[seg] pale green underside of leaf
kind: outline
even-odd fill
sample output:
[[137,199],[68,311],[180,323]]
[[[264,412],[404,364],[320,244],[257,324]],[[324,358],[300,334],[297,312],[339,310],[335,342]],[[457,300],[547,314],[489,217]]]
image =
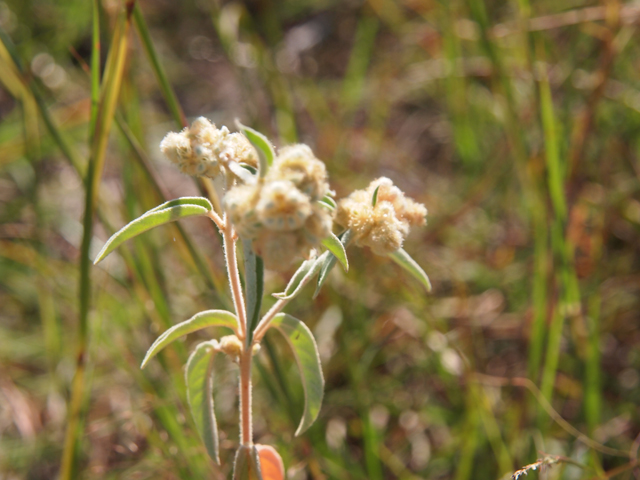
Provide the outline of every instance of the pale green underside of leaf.
[[389,255],[397,264],[419,281],[420,281],[427,291],[430,292],[432,287],[429,279],[427,275],[424,271],[418,264],[404,249],[401,248]]
[[[337,261],[337,259],[335,255],[330,254],[323,260],[319,273],[315,291],[313,297],[313,298],[317,297],[320,291],[330,272],[334,266]],[[340,235],[340,241],[344,248],[346,253],[346,247],[350,241],[353,234],[351,230],[349,229]]]
[[263,480],[260,468],[259,454],[255,445],[240,445],[236,453],[234,464],[232,480]]
[[181,197],[176,199],[168,201],[146,212],[144,215],[148,214],[152,212],[169,208],[176,206],[185,205],[197,205],[202,207],[210,211],[214,209],[211,203],[207,198],[203,197]]
[[214,409],[213,392],[213,378],[212,373],[213,359],[217,351],[215,343],[205,342],[198,345],[189,358],[185,374],[189,407],[197,429],[210,457],[218,464],[220,464],[217,426]]
[[203,328],[216,326],[229,328],[236,331],[237,327],[237,320],[235,315],[230,312],[222,310],[209,310],[198,313],[188,320],[174,326],[163,333],[152,345],[149,349],[141,365],[143,369],[153,357],[173,341],[182,336],[194,332]]
[[292,349],[300,371],[304,391],[305,403],[303,416],[295,435],[299,435],[310,427],[318,417],[322,403],[324,388],[324,380],[319,355],[314,337],[308,327],[301,321],[287,314],[279,313],[272,321],[271,326],[277,329],[284,335]]
[[259,174],[261,178],[265,176],[269,166],[271,166],[275,157],[275,153],[271,144],[266,136],[255,130],[242,124],[236,120],[236,124],[238,128],[255,148],[258,154],[260,163]]
[[325,252],[320,257],[304,261],[291,278],[284,292],[273,294],[273,296],[279,299],[284,299],[288,300],[293,298],[298,295],[311,278],[318,272],[325,259],[329,256],[330,252]]
[[94,261],[94,265],[98,263],[106,257],[110,253],[124,242],[155,227],[187,217],[205,215],[211,210],[200,205],[190,204],[180,204],[159,210],[152,210],[126,225],[112,236],[106,243]]
[[330,236],[325,238],[322,243],[338,260],[343,265],[344,270],[348,272],[349,268],[348,261],[345,248],[338,237],[335,234],[331,233]]

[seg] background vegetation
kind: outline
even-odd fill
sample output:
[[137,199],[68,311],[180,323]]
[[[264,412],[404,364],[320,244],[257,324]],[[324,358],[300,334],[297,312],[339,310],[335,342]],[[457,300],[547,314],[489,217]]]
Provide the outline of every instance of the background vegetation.
[[[283,456],[291,479],[507,479],[517,468],[543,458],[533,478],[637,478],[640,419],[639,229],[640,225],[640,50],[637,39],[638,4],[615,1],[442,0],[138,1],[101,0],[97,12],[87,0],[3,0],[0,11],[0,479],[51,479],[66,461],[68,478],[115,479],[228,478],[237,441],[236,366],[221,362],[216,383],[216,408],[222,435],[222,468],[210,462],[187,413],[181,367],[195,338],[170,349],[142,373],[138,366],[157,333],[201,310],[229,306],[218,236],[207,220],[190,220],[143,235],[98,268],[87,262],[115,229],[164,199],[210,191],[210,184],[191,182],[159,155],[158,142],[167,131],[180,129],[185,118],[204,115],[221,125],[238,118],[284,144],[306,141],[327,164],[338,198],[384,174],[429,209],[429,227],[413,233],[405,247],[430,274],[435,291],[430,295],[387,260],[352,247],[350,273],[335,269],[323,293],[313,302],[310,288],[288,310],[308,323],[318,337],[327,385],[320,421],[302,438],[292,438],[302,405],[302,393],[292,359],[275,336],[264,346],[255,378],[256,442],[273,444]],[[282,289],[288,277],[271,274],[267,288]]]

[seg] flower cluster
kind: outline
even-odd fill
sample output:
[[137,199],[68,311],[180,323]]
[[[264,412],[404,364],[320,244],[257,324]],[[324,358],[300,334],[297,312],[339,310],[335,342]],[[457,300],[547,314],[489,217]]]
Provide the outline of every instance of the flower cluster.
[[330,234],[332,223],[331,212],[317,202],[329,192],[326,169],[324,163],[316,158],[309,147],[305,145],[293,145],[282,149],[265,176],[255,183],[236,186],[224,196],[223,205],[240,237],[251,241],[254,252],[263,258],[266,268],[278,270],[287,268],[292,262],[301,257],[308,258],[313,247],[319,246],[321,240]]
[[179,132],[171,132],[165,136],[160,145],[160,149],[173,163],[177,165],[182,173],[194,176],[202,176],[213,178],[219,175],[223,169],[229,173],[229,164],[233,162],[246,164],[255,168],[258,163],[256,152],[247,139],[241,133],[230,133],[226,126],[219,129],[207,119],[203,117],[199,117],[188,127]]
[[[401,248],[411,226],[423,226],[426,222],[427,211],[424,206],[406,197],[402,191],[394,185],[390,179],[382,177],[372,182],[365,190],[357,190],[339,202],[336,217],[336,222],[343,226],[352,230],[357,245],[370,247],[375,254],[382,255],[389,254]],[[374,194],[376,198],[374,203]]]

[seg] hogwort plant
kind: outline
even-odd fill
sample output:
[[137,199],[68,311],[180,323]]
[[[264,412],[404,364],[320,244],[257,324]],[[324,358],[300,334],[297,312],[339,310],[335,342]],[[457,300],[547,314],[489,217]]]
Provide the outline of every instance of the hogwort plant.
[[[269,479],[284,478],[282,459],[272,447],[252,444],[252,357],[259,349],[261,340],[270,328],[278,329],[288,341],[299,367],[305,396],[304,413],[295,435],[304,432],[317,418],[322,402],[324,381],[316,344],[311,331],[303,322],[281,311],[314,278],[316,283],[315,297],[337,261],[348,271],[348,262],[345,250],[350,242],[370,248],[375,254],[389,256],[430,290],[428,276],[401,247],[411,226],[425,225],[427,209],[407,197],[388,178],[379,178],[363,190],[356,190],[337,204],[329,187],[325,166],[306,145],[294,145],[280,149],[277,155],[265,136],[238,123],[241,133],[230,133],[226,126],[219,129],[202,116],[181,132],[167,134],[160,146],[162,152],[185,174],[212,178],[222,177],[225,186],[222,198],[223,212],[216,212],[207,198],[185,197],[167,202],[149,211],[124,227],[108,240],[94,262],[98,263],[123,242],[153,227],[190,216],[207,216],[215,223],[222,236],[229,283],[235,311],[206,310],[167,330],[153,343],[142,362],[143,369],[154,356],[177,338],[207,327],[228,327],[234,334],[200,343],[189,357],[185,375],[189,406],[199,433],[211,458],[219,463],[217,426],[213,405],[213,357],[221,351],[239,365],[240,446],[235,458],[233,479]],[[304,259],[283,292],[274,294],[277,302],[260,318],[264,269],[284,270],[300,259]],[[237,244],[240,240],[243,251],[245,288],[243,292],[237,258]]]

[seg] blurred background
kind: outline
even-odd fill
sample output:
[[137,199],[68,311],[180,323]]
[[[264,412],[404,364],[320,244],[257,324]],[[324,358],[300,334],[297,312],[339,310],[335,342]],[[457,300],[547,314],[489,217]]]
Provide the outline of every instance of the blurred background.
[[[640,51],[637,34],[640,6],[637,2],[558,0],[311,0],[197,1],[143,0],[125,5],[118,0],[3,0],[0,9],[0,479],[56,479],[66,445],[74,446],[69,479],[229,479],[237,438],[236,366],[219,356],[214,397],[221,437],[221,468],[210,462],[187,412],[182,369],[191,348],[207,334],[195,334],[165,352],[143,372],[138,365],[158,333],[203,309],[230,307],[219,238],[208,221],[194,218],[142,235],[95,268],[86,262],[119,227],[165,199],[208,192],[209,185],[183,176],[158,152],[160,138],[201,114],[231,128],[235,117],[268,135],[279,146],[304,141],[326,162],[338,199],[384,175],[429,209],[429,226],[414,230],[404,246],[432,278],[432,294],[386,259],[352,246],[348,274],[336,267],[317,300],[309,287],[286,311],[307,322],[317,337],[326,379],[325,401],[317,424],[299,438],[292,437],[302,412],[303,394],[294,360],[277,334],[268,336],[254,373],[255,440],[274,445],[283,456],[289,479],[501,479],[530,463],[529,479],[640,478],[637,463],[640,440],[640,241]],[[266,291],[281,291],[288,275],[269,274]],[[99,32],[101,62],[92,64],[92,31]],[[97,68],[105,72],[101,91],[96,81]],[[87,189],[96,202],[85,203]]]

